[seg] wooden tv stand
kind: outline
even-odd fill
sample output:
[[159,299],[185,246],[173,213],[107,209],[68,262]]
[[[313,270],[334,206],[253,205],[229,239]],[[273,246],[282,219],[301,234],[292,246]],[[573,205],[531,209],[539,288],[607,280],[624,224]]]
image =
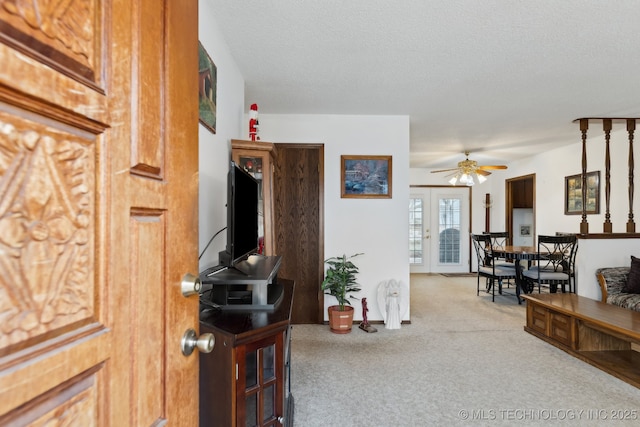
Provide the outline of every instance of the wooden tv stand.
[[291,330],[290,323],[294,289],[294,281],[279,278],[278,282],[284,287],[283,300],[272,310],[209,310],[200,312],[200,333],[212,333],[216,339],[213,351],[208,354],[200,353],[200,427],[274,426],[293,427],[294,402],[290,384]]
[[570,293],[523,295],[527,303],[526,331],[580,359],[630,384],[640,388],[640,353],[634,349],[640,344],[640,313]]

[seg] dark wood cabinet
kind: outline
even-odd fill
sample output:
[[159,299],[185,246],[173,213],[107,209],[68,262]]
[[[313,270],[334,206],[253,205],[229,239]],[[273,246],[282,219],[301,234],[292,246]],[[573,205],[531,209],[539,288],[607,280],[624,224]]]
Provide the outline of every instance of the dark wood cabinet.
[[262,245],[262,254],[270,256],[276,254],[275,249],[275,240],[273,230],[273,180],[274,158],[276,154],[274,144],[269,142],[237,140],[231,140],[232,146],[232,158],[240,167],[250,173],[259,183],[260,188],[259,213],[263,220],[259,225],[259,237],[263,238]]
[[530,294],[523,296],[527,301],[526,324],[524,330],[582,360],[636,387],[640,387],[640,354],[637,350],[640,343],[640,332],[637,326],[640,322],[640,313],[632,310],[605,303],[571,293],[557,293],[555,294]]
[[293,425],[293,400],[289,386],[290,354],[290,321],[294,282],[279,278],[278,283],[284,287],[284,298],[274,310],[222,310],[202,311],[200,318],[200,333],[213,333],[216,345],[210,354],[200,354],[200,426],[289,426]]
[[533,179],[523,179],[521,180],[516,180],[511,183],[512,188],[513,204],[513,208],[533,208]]

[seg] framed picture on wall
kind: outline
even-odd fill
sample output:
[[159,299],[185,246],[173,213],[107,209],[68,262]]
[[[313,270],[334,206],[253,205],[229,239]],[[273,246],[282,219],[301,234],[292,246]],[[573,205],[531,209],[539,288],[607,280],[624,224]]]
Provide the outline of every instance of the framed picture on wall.
[[520,236],[524,237],[528,237],[531,236],[531,228],[532,228],[531,224],[523,224],[521,225],[520,226]]
[[199,70],[198,74],[199,98],[199,121],[209,130],[215,134],[216,132],[216,119],[217,85],[217,68],[204,48],[201,42],[198,43],[199,57]]
[[[565,177],[565,215],[582,215],[582,175],[578,174]],[[586,174],[586,214],[599,214],[600,208],[599,197],[600,199],[600,171],[594,171]]]
[[392,198],[392,156],[341,155],[341,198]]

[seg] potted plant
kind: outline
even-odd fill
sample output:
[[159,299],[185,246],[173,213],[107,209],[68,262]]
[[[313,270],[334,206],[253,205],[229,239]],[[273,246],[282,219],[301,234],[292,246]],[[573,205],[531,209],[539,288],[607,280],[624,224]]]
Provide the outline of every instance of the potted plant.
[[358,267],[350,260],[362,254],[361,252],[348,257],[345,255],[326,259],[325,263],[329,266],[326,271],[325,278],[322,283],[321,287],[325,294],[330,295],[336,298],[338,305],[328,306],[329,322],[331,331],[335,333],[349,333],[352,327],[354,310],[349,300],[355,297],[351,294],[361,290],[356,280],[356,276],[359,271]]

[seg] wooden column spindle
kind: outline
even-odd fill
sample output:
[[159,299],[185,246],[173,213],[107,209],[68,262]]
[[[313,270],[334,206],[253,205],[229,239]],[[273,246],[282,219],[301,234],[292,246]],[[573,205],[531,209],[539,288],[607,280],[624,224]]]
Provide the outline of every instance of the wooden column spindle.
[[626,227],[627,233],[635,233],[635,226],[633,210],[634,182],[634,157],[633,146],[634,134],[636,126],[636,119],[627,119],[627,126],[629,145],[628,170],[628,180],[629,178],[628,186],[629,208],[628,221]]
[[485,209],[485,230],[487,233],[490,232],[490,220],[491,202],[490,193],[486,193],[485,196],[485,203],[484,201]]
[[580,120],[580,128],[582,136],[582,174],[581,178],[582,184],[582,220],[580,226],[580,234],[589,234],[589,228],[587,220],[586,209],[586,192],[583,190],[586,189],[587,159],[586,148],[587,132],[589,124],[588,119],[584,118]]
[[[610,176],[611,163],[610,154],[610,138],[612,126],[612,119],[603,119],[603,129],[605,133],[605,220],[603,224],[603,233],[612,233],[612,224],[610,220],[610,189],[611,191]],[[583,195],[586,188],[587,187],[583,187]]]

